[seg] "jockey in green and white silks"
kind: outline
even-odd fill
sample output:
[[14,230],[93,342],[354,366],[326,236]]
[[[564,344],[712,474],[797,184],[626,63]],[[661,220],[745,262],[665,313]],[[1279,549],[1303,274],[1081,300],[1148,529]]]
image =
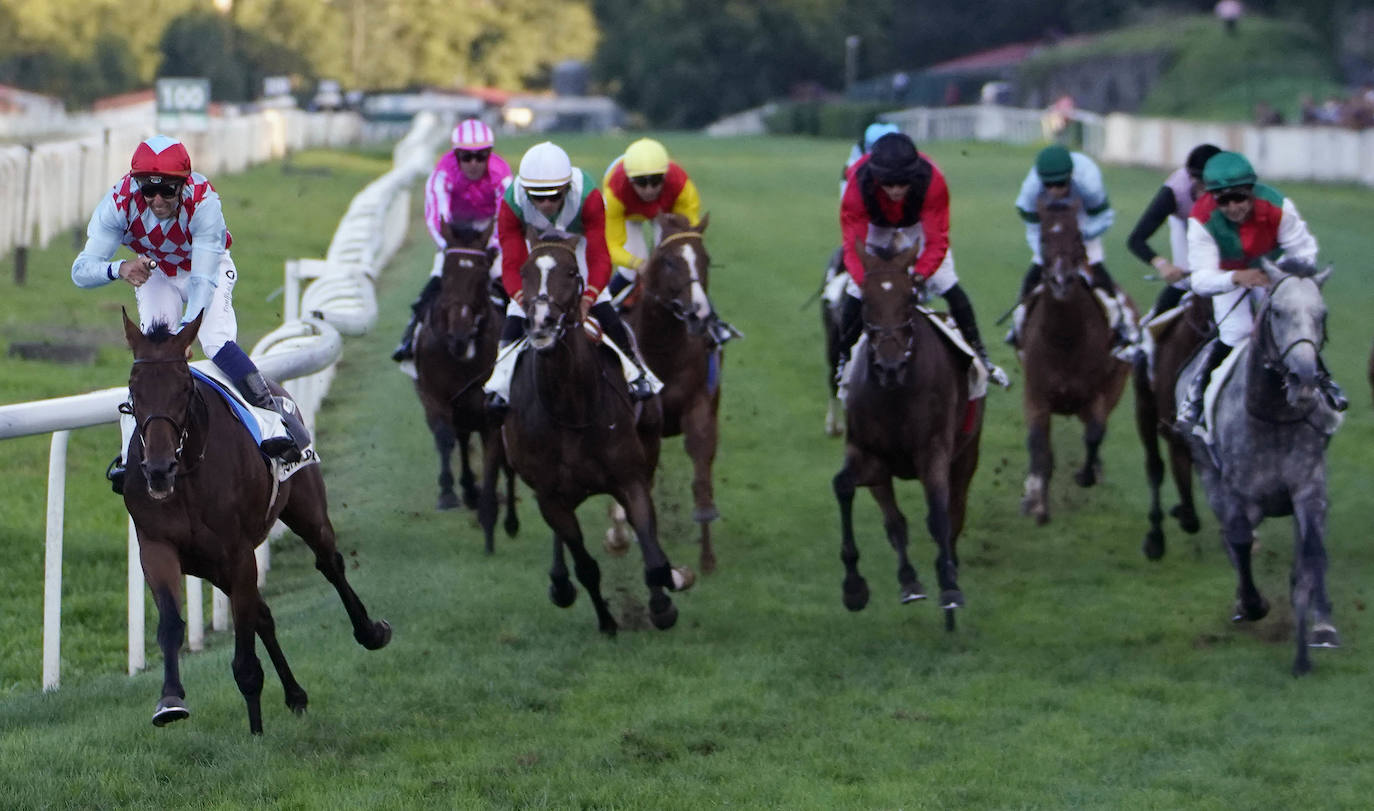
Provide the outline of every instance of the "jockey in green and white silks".
[[523,306],[521,269],[530,252],[525,229],[532,226],[537,232],[554,231],[581,236],[574,251],[584,284],[584,309],[598,321],[604,334],[620,355],[632,398],[646,399],[663,387],[639,359],[636,345],[605,290],[611,274],[611,262],[605,234],[605,203],[599,188],[588,173],[572,166],[566,151],[549,141],[532,146],[521,159],[516,181],[507,188],[497,214],[497,228],[502,254],[502,284],[510,299],[500,344],[501,353],[484,389],[490,394],[489,405],[496,409],[505,408],[510,379],[520,347],[511,348],[525,336],[526,322]]

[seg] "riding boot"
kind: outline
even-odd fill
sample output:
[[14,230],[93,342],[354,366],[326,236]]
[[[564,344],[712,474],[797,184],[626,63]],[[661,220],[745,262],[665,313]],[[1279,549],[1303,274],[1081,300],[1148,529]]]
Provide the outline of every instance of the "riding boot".
[[859,338],[862,331],[862,300],[847,294],[842,297],[841,304],[839,333],[838,337],[839,353],[836,368],[836,377],[837,383],[843,380],[845,370],[850,360],[852,351]]
[[[503,330],[498,342],[498,368],[500,364],[500,359],[512,345],[524,337],[526,326],[526,319],[519,316],[507,315],[503,326]],[[497,422],[503,421],[509,405],[505,397],[498,391],[488,391],[484,404],[489,417]]]
[[714,349],[737,337],[743,337],[741,333],[732,325],[720,318],[712,307],[705,321],[706,331],[710,348]]
[[1107,307],[1112,311],[1113,321],[1111,326],[1115,334],[1114,353],[1119,359],[1132,362],[1140,342],[1139,326],[1133,321],[1124,291],[1119,289],[1101,261],[1090,265],[1092,280],[1092,287],[1103,292],[1111,301]]
[[276,412],[281,418],[288,436],[264,439],[259,448],[268,455],[289,463],[301,461],[301,452],[311,444],[311,436],[302,419],[297,405],[292,399],[273,395],[260,371],[254,371],[234,383],[250,405]]
[[1180,407],[1174,427],[1176,432],[1183,436],[1200,430],[1205,393],[1212,374],[1230,353],[1231,347],[1216,339],[1211,345],[1208,353],[1191,381],[1183,402]]
[[608,302],[600,302],[591,308],[590,313],[600,324],[603,334],[610,338],[630,359],[637,372],[633,378],[626,381],[631,399],[635,401],[648,400],[655,392],[648,371],[639,353],[637,343],[613,306]]
[[974,311],[967,295],[957,283],[944,293],[944,297],[957,327],[965,340],[975,352],[986,369],[991,380],[1004,389],[1010,387],[1010,380],[1004,370],[992,363],[982,342]]
[[631,286],[635,282],[635,277],[626,273],[625,268],[617,268],[610,281],[607,287],[607,292],[611,299],[618,304],[622,291]]
[[413,359],[413,339],[421,313],[427,309],[440,290],[442,279],[438,276],[431,276],[419,296],[411,305],[412,314],[409,321],[405,328],[399,345],[393,352],[391,358],[396,362]]

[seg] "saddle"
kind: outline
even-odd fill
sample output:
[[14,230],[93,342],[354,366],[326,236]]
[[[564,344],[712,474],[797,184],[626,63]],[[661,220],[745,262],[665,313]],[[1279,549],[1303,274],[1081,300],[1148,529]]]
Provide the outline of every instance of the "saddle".
[[[927,319],[944,337],[949,344],[971,360],[968,371],[969,402],[980,400],[986,396],[989,379],[989,371],[983,364],[977,352],[971,347],[948,314],[935,311],[923,305],[916,305],[916,311]],[[858,363],[851,362],[846,364],[838,382],[837,396],[842,401],[847,399],[848,387]],[[867,344],[867,333],[863,332],[851,351],[851,357],[857,361]]]

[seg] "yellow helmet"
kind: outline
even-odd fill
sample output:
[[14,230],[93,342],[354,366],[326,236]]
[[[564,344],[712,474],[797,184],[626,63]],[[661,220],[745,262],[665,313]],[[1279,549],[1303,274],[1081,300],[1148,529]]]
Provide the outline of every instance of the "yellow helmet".
[[660,142],[644,137],[630,144],[624,155],[623,165],[627,176],[631,178],[648,175],[662,175],[667,172],[669,164],[668,153]]

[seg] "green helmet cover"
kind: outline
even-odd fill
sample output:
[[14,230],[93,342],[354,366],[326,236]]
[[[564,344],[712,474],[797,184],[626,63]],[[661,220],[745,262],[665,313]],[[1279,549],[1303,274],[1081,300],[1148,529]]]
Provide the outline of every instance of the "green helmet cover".
[[1257,182],[1257,175],[1248,160],[1238,152],[1222,151],[1208,159],[1204,167],[1203,174],[1204,185],[1209,192],[1238,186],[1253,185]]
[[1073,163],[1071,155],[1067,148],[1059,144],[1053,144],[1043,149],[1037,156],[1035,163],[1035,169],[1041,181],[1045,183],[1063,182],[1069,179],[1073,172]]

